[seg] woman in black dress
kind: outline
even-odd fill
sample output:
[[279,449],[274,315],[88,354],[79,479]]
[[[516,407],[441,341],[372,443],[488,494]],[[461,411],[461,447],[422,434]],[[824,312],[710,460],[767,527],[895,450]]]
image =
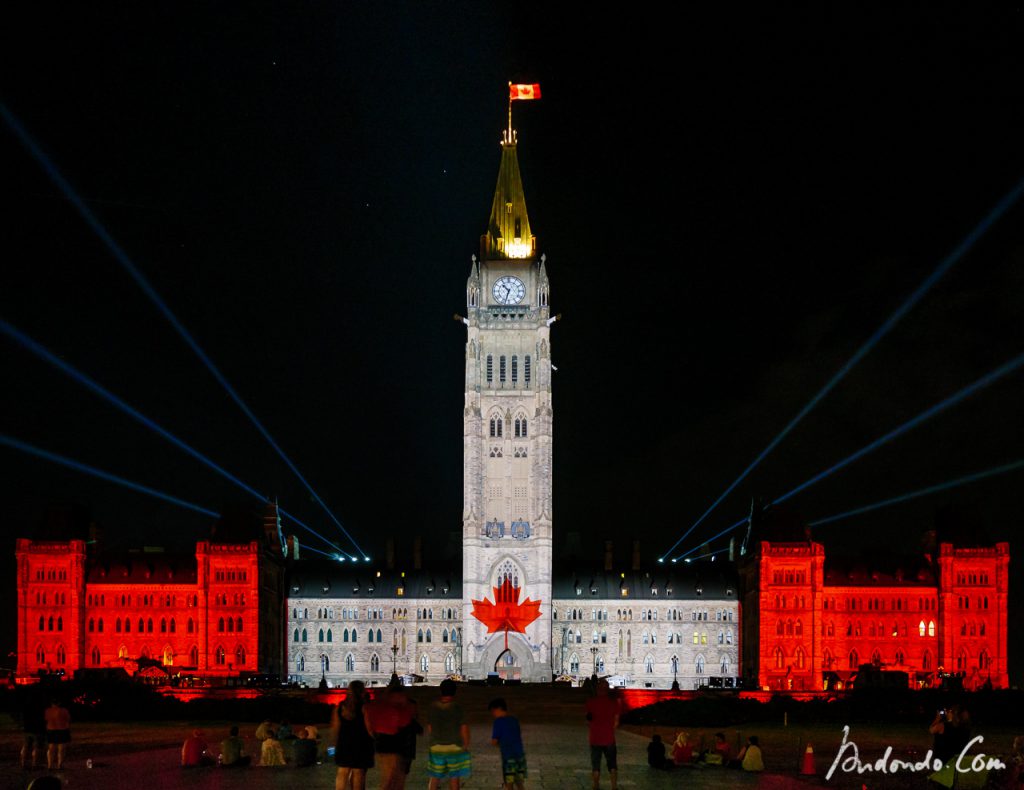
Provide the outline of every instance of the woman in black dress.
[[374,745],[366,726],[363,709],[366,699],[364,684],[360,681],[353,681],[349,684],[346,699],[335,710],[332,723],[337,734],[335,753],[335,761],[338,766],[335,786],[335,790],[365,790],[366,770],[374,766]]

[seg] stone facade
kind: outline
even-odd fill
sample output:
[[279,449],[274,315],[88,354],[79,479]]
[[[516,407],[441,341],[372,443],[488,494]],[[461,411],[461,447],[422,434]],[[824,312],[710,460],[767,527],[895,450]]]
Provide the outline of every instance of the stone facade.
[[242,672],[278,674],[283,667],[283,568],[278,543],[250,542],[245,544],[198,542],[194,557],[174,557],[159,553],[134,553],[121,558],[89,553],[84,540],[46,542],[21,539],[17,541],[18,675],[27,676],[43,672],[73,672],[77,669],[123,667],[132,673],[148,660],[164,666],[168,672],[228,677]]

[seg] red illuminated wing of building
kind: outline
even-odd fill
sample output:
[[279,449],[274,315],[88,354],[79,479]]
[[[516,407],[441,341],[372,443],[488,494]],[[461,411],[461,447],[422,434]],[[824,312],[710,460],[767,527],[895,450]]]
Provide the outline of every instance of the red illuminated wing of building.
[[493,587],[495,603],[490,602],[486,597],[482,600],[473,600],[472,615],[487,626],[488,633],[495,633],[500,631],[524,633],[527,626],[540,617],[540,601],[534,601],[528,598],[519,603],[520,588],[513,586],[511,581],[506,578],[499,587]]

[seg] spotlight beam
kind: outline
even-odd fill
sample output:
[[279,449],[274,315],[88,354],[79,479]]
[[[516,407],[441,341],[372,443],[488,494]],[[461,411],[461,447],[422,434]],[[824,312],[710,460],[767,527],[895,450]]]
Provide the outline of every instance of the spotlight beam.
[[54,182],[116,259],[204,364],[238,406],[301,482],[315,500],[327,513],[341,531],[364,557],[365,552],[341,523],[227,380],[117,242],[106,229],[20,122],[1,101],[0,115],[22,143],[37,161],[49,177]]
[[[24,348],[53,366],[111,404],[248,493],[264,502],[269,502],[269,498],[257,491],[194,448],[167,430],[89,377],[59,357],[44,346],[5,320],[0,319],[0,333],[15,341]],[[281,514],[340,552],[340,548],[316,531],[279,507]]]
[[8,435],[0,434],[0,444],[63,466],[156,498],[160,499],[214,518],[219,518],[221,514],[166,493],[94,467],[21,441]]
[[886,320],[823,387],[743,471],[693,524],[661,557],[666,557],[715,510],[720,503],[733,491],[818,404],[928,292],[975,244],[1017,201],[1024,192],[1024,179],[1016,184],[940,263],[935,269]]
[[[822,472],[815,475],[773,501],[772,505],[780,504],[882,446],[963,400],[1024,366],[1024,354],[1021,354],[983,376],[974,382],[917,415],[896,428],[871,442]],[[746,523],[747,519],[742,519],[702,543],[709,543],[739,527]],[[696,551],[698,547],[696,547],[674,559],[682,559]]]
[[924,496],[976,482],[991,477],[1015,471],[1024,468],[1024,458],[1020,460],[974,473],[876,502],[810,522],[808,526],[817,526],[831,523],[854,516],[900,503]]
[[887,443],[921,424],[1018,369],[1024,364],[1024,354],[1021,354],[950,396],[922,412],[891,431],[876,439],[855,452],[776,499],[772,504],[782,503]]

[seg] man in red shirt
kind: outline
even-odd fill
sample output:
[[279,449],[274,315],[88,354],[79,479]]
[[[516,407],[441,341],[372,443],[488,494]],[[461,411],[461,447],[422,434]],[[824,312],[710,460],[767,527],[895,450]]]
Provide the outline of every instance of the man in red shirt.
[[589,723],[589,738],[592,772],[592,783],[594,790],[598,789],[600,780],[601,757],[604,755],[610,775],[611,790],[617,790],[617,755],[615,739],[615,731],[619,722],[619,709],[617,700],[610,695],[608,681],[602,678],[597,684],[596,695],[587,701],[586,710],[586,718]]
[[413,717],[413,708],[405,696],[401,686],[389,686],[383,699],[376,700],[364,708],[364,720],[367,731],[374,739],[377,766],[380,772],[381,790],[401,790],[405,785],[406,774],[401,760],[404,740],[402,731],[411,724]]

